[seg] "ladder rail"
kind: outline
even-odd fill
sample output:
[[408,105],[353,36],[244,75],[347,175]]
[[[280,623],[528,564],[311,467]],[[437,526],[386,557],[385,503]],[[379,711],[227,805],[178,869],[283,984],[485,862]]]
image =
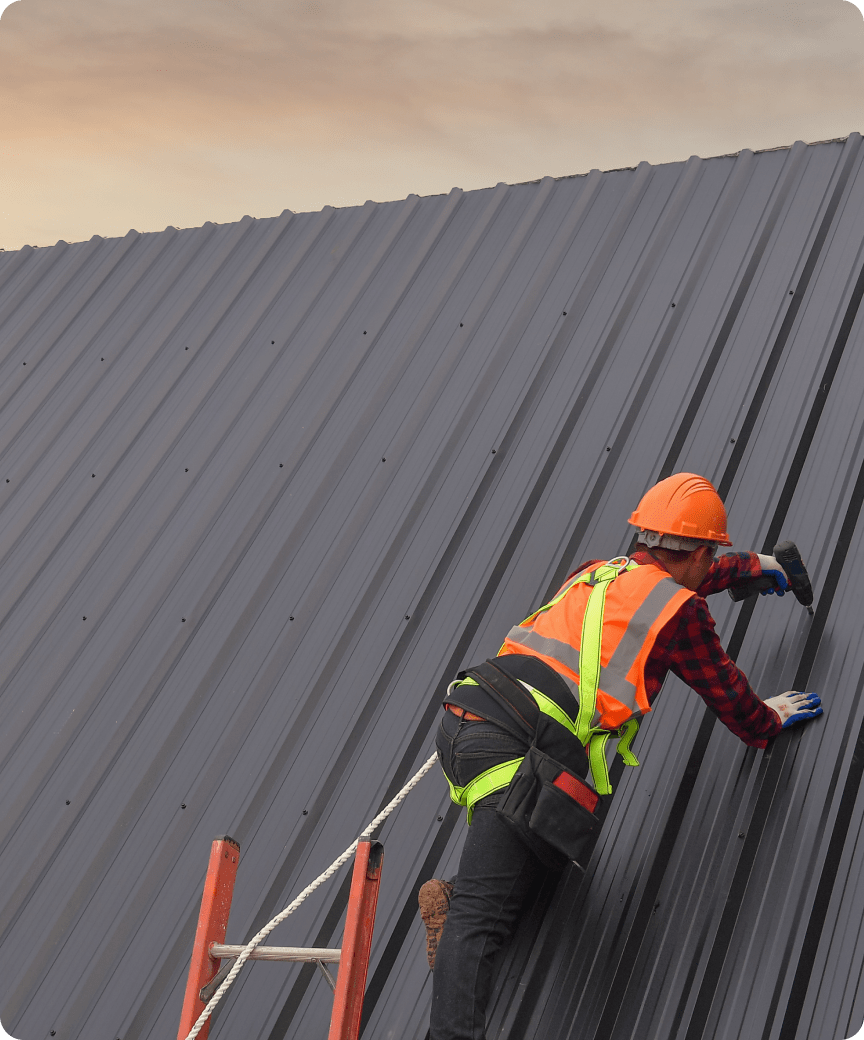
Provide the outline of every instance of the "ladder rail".
[[384,850],[383,844],[376,841],[365,841],[358,844],[348,903],[340,966],[334,998],[334,1004],[328,1040],[358,1040],[377,904]]
[[[210,943],[224,941],[239,861],[240,843],[226,835],[216,837],[212,843],[188,978],[181,1015],[178,1040],[184,1040],[206,1005],[200,998],[200,991],[220,969],[220,962],[211,958]],[[207,1040],[209,1029],[209,1019],[197,1034],[202,1040]]]

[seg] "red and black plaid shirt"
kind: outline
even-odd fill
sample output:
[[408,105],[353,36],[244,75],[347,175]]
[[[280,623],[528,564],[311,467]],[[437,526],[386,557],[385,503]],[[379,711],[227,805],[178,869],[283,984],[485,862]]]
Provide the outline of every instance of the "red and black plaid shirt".
[[[649,703],[653,703],[669,670],[695,691],[723,724],[749,746],[764,748],[768,739],[777,735],[782,727],[779,717],[754,693],[746,677],[725,652],[715,631],[715,624],[704,597],[760,576],[762,571],[755,553],[730,553],[718,557],[696,594],[674,616],[661,631],[646,662],[645,680]],[[659,562],[647,552],[637,552],[631,557],[638,564],[660,566]],[[574,574],[603,562],[598,560],[586,562]]]

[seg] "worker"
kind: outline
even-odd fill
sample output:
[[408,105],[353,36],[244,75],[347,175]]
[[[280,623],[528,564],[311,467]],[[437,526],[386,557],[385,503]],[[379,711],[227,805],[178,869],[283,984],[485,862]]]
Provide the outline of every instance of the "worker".
[[432,879],[421,887],[419,899],[433,975],[430,1040],[484,1040],[494,957],[513,935],[526,897],[592,845],[598,824],[592,812],[599,795],[610,792],[605,750],[609,736],[619,736],[618,750],[627,764],[638,765],[630,747],[640,717],[649,713],[669,670],[691,687],[720,721],[748,746],[762,748],[785,727],[816,718],[823,710],[817,694],[790,692],[762,701],[721,646],[704,596],[769,575],[779,596],[789,588],[788,576],[774,557],[747,552],[715,556],[718,546],[730,546],[725,506],[709,480],[680,472],[649,488],[628,521],[637,528],[634,554],[610,561],[591,560],[574,571],[553,599],[509,632],[497,658],[463,672],[449,688],[435,744],[454,800],[467,808],[469,827],[455,880]]

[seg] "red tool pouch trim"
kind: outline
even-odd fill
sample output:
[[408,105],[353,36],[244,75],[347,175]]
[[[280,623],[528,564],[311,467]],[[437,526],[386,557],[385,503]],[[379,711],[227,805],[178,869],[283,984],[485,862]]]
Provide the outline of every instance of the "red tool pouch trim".
[[600,796],[576,777],[566,772],[562,772],[553,782],[553,786],[561,790],[593,814]]

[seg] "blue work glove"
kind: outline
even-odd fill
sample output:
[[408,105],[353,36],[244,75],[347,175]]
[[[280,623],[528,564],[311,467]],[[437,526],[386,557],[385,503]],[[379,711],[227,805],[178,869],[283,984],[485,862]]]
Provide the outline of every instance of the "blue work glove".
[[777,587],[766,589],[761,591],[761,596],[776,594],[781,597],[789,590],[790,586],[786,573],[775,557],[761,554],[757,554],[763,574],[771,577],[774,581]]
[[781,719],[782,727],[786,728],[796,723],[810,720],[822,714],[821,700],[817,694],[813,692],[805,693],[790,691],[783,694],[767,699],[764,703],[773,710]]

